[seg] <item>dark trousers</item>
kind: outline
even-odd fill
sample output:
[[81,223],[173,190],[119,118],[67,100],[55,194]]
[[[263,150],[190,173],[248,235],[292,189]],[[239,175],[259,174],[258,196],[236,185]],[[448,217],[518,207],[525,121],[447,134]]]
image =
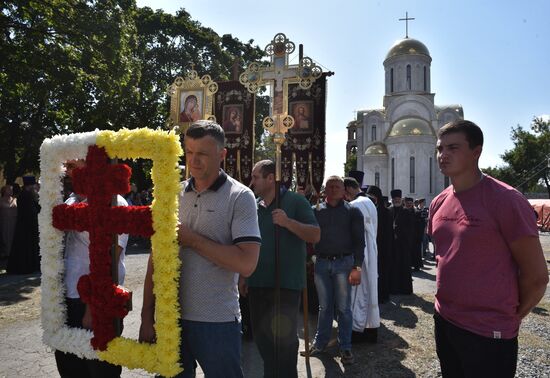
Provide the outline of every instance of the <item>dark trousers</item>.
[[[297,378],[297,360],[299,343],[297,333],[297,327],[301,290],[280,289],[280,308],[278,348],[278,356],[279,362],[275,361],[275,336],[274,331],[276,326],[275,305],[275,288],[259,288],[249,287],[248,292],[252,328],[254,339],[264,363],[264,377],[287,378]],[[274,374],[278,369],[278,377]]]
[[479,377],[496,377],[501,378],[514,377],[517,363],[518,345],[517,337],[510,339],[494,339],[481,336],[462,329],[445,320],[436,311],[434,315],[436,348],[441,367],[443,378],[466,377],[470,378]]
[[[55,350],[55,356],[58,372],[62,378],[81,378],[104,377],[108,378],[113,377],[120,377],[122,369],[121,366],[113,365],[104,361],[96,360],[91,360],[80,358],[73,354]],[[85,304],[80,299],[66,298],[67,312],[67,325],[71,327],[82,328],[82,321],[85,311]]]

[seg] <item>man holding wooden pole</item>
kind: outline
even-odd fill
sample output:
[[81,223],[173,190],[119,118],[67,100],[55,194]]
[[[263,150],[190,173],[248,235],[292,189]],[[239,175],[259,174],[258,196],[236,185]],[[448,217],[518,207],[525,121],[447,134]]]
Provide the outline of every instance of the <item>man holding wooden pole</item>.
[[[305,197],[284,189],[280,191],[280,205],[276,206],[275,164],[269,160],[262,160],[253,167],[251,186],[258,197],[258,218],[262,240],[259,262],[255,271],[245,283],[243,278],[239,281],[242,295],[248,293],[254,339],[264,362],[264,377],[273,377],[277,372],[280,377],[297,377],[298,338],[297,334],[300,294],[305,285],[305,270],[306,242],[315,243],[320,240],[320,230],[311,207]],[[275,227],[279,227],[279,279],[280,291],[279,295],[280,307],[278,312],[275,307],[276,303],[275,262],[276,256]],[[276,344],[279,350],[279,361],[274,361]],[[279,326],[277,342],[274,327],[275,323]]]

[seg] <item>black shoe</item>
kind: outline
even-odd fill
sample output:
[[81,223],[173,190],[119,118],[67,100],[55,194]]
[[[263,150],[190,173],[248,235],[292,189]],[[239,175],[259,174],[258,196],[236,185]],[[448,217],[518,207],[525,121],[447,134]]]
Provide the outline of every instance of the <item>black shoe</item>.
[[342,364],[347,365],[349,365],[354,363],[354,357],[351,351],[352,350],[343,350],[340,352],[341,360]]
[[352,331],[352,344],[369,343],[377,343],[378,328],[368,328],[361,332]]

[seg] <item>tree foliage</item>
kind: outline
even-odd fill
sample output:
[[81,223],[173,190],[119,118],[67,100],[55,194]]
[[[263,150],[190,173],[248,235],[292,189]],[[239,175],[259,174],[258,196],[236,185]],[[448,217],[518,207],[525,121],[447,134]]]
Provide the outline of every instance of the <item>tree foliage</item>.
[[514,143],[514,148],[505,152],[501,157],[508,164],[502,167],[490,168],[484,170],[494,177],[506,182],[524,192],[541,190],[540,189],[542,183],[547,191],[550,199],[550,168],[547,166],[550,158],[550,121],[535,117],[528,131],[519,125],[511,130],[511,138]]
[[357,154],[356,149],[353,149],[351,153],[348,154],[346,161],[344,164],[344,173],[347,177],[348,176],[350,171],[358,169],[357,168]]
[[45,137],[64,132],[75,132],[91,130],[106,124],[124,126],[124,113],[135,97],[136,76],[139,72],[139,62],[132,58],[131,52],[135,49],[135,28],[133,19],[136,9],[134,1],[105,1],[90,3],[74,0],[26,1],[4,1],[0,7],[0,22],[2,33],[0,37],[0,136],[3,141],[0,153],[0,161],[9,180],[27,171],[37,170],[38,161],[38,148]]
[[177,76],[183,76],[192,62],[199,74],[208,73],[216,81],[228,80],[234,59],[240,58],[242,66],[261,59],[265,54],[251,41],[244,43],[229,35],[220,36],[191,17],[183,8],[175,15],[136,6],[135,0],[9,0],[0,3],[0,138],[2,145],[0,152],[0,163],[8,182],[25,173],[38,171],[38,148],[45,138],[56,134],[88,131],[96,129],[112,129],[146,127],[164,127],[169,114],[169,100],[165,91]]

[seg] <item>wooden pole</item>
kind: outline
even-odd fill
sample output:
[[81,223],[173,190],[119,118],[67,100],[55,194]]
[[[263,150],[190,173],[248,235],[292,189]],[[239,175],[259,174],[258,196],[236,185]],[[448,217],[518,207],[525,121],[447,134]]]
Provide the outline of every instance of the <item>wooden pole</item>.
[[[279,364],[279,360],[280,352],[279,354],[280,342],[280,306],[281,308],[280,299],[280,227],[275,224],[275,330],[274,334],[275,342],[275,377],[280,378]],[[281,176],[281,144],[277,142],[277,138],[275,138],[276,146],[276,159],[275,192],[275,208],[280,209],[280,198]]]
[[304,312],[303,316],[304,322],[304,333],[305,355],[305,359],[306,365],[309,365],[310,350],[309,345],[309,334],[308,311],[308,296],[307,273],[307,258],[306,261],[306,271],[305,273],[306,277],[305,282],[305,286],[302,292],[303,312]]

